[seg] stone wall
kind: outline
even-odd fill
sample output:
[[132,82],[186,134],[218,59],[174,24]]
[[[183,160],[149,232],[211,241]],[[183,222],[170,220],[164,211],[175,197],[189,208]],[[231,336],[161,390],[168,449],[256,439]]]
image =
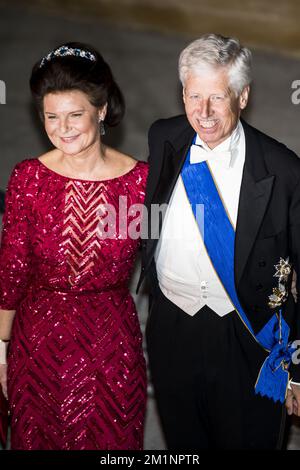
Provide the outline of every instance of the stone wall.
[[[218,32],[224,35],[237,36],[243,43],[258,48],[286,53],[300,57],[300,30],[299,26],[300,10],[300,2],[296,0],[225,0],[173,0],[26,0],[26,5],[49,10],[61,10],[61,14],[70,15],[77,14],[105,18],[128,27],[152,29],[164,32],[177,32],[193,38],[207,32]],[[9,4],[18,3],[24,4],[23,0],[9,0]],[[6,0],[0,0],[0,5],[4,4]]]

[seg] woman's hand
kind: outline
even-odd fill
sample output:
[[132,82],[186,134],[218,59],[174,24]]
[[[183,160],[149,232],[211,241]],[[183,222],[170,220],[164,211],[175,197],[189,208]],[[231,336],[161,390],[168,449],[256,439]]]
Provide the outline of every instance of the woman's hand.
[[2,388],[3,393],[6,399],[8,399],[7,388],[7,365],[5,364],[0,364],[0,384]]

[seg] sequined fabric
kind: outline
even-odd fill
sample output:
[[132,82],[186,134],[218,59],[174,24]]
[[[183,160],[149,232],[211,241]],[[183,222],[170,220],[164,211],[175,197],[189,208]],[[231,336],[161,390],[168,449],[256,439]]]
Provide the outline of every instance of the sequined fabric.
[[[13,327],[8,365],[8,389],[12,420],[12,449],[39,449],[75,450],[84,449],[123,449],[134,450],[142,448],[146,390],[145,362],[142,351],[142,338],[135,306],[128,290],[128,284],[139,243],[138,239],[121,237],[117,228],[114,239],[99,237],[99,205],[109,203],[119,212],[119,196],[127,196],[127,206],[143,202],[148,167],[140,161],[128,174],[105,181],[86,181],[67,178],[48,169],[38,159],[30,159],[17,165],[11,177],[7,192],[0,257],[0,309],[17,310]],[[135,218],[132,214],[127,221],[128,225]]]

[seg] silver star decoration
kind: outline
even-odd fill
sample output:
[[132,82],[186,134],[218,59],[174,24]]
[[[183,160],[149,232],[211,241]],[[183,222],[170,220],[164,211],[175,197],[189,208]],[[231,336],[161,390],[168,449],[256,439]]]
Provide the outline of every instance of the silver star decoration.
[[275,308],[281,306],[287,299],[287,292],[285,286],[279,282],[277,287],[273,288],[273,294],[268,297],[269,299],[268,305],[272,308]]
[[279,278],[279,283],[283,281],[286,282],[291,272],[291,266],[289,263],[289,259],[288,257],[285,261],[283,258],[280,258],[279,264],[275,265],[276,272],[273,276]]

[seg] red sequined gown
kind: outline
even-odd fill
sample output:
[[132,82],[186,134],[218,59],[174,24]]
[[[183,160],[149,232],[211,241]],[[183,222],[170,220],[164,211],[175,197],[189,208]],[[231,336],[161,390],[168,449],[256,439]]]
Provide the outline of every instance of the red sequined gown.
[[[143,203],[148,166],[141,161],[125,175],[104,181],[85,181],[62,176],[44,166],[38,159],[28,159],[16,166],[10,180],[7,193],[0,258],[0,309],[16,310],[8,362],[8,389],[11,412],[12,436],[12,449],[59,449],[63,450],[96,449],[142,449],[146,390],[145,362],[142,351],[142,337],[134,302],[128,290],[128,284],[140,240],[124,236],[116,224],[117,231],[112,238],[101,236],[112,222],[99,224],[108,213],[98,208],[110,203],[119,214],[119,196],[124,196],[128,206]],[[127,224],[137,221],[138,211],[128,216]]]

